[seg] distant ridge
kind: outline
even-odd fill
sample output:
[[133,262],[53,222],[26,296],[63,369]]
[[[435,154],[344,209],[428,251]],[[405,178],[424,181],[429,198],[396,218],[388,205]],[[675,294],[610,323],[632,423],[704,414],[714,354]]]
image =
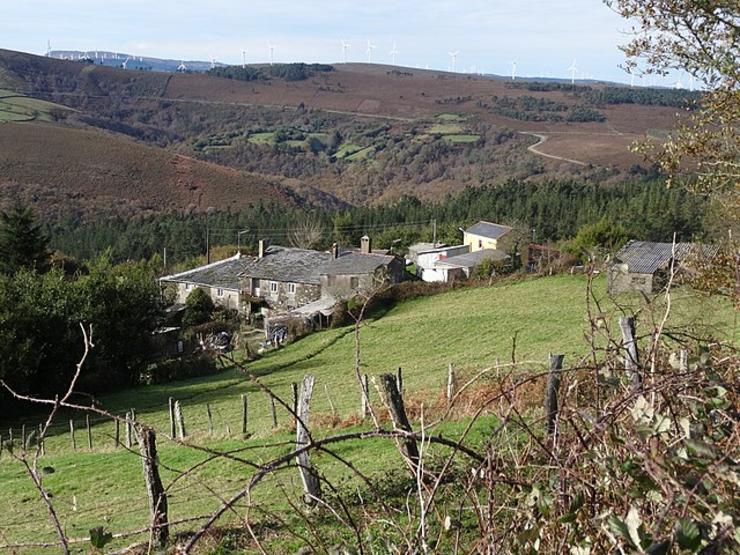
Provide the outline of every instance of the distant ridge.
[[[47,57],[63,60],[79,61],[88,60],[96,65],[119,68],[126,62],[126,68],[130,70],[137,70],[167,72],[177,72],[183,64],[188,72],[205,72],[211,69],[212,65],[210,61],[166,59],[148,56],[139,56],[126,53],[106,51],[53,50],[47,53]],[[225,66],[220,62],[215,62],[215,66]]]

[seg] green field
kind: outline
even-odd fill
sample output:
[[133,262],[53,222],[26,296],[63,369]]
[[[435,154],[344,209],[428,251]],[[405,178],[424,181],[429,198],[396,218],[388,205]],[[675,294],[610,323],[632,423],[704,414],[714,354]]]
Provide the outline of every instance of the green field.
[[375,146],[369,146],[361,149],[351,154],[346,155],[344,158],[349,161],[354,161],[363,160],[367,158],[371,154],[375,152]]
[[449,135],[460,134],[464,133],[464,129],[461,125],[454,123],[439,123],[431,126],[427,129],[427,133],[432,134]]
[[480,135],[470,134],[453,134],[449,135],[446,135],[442,138],[446,141],[453,143],[472,143],[477,141],[480,139]]
[[[549,352],[564,352],[568,363],[574,363],[589,350],[583,334],[587,329],[584,276],[556,276],[476,288],[467,288],[403,302],[363,328],[361,336],[363,372],[374,375],[403,368],[405,390],[418,398],[436,398],[444,382],[448,362],[465,374],[512,358],[512,338],[516,336],[516,359],[528,368],[541,368]],[[166,441],[168,429],[167,397],[181,400],[192,443],[226,449],[249,448],[247,455],[264,461],[287,451],[292,435],[285,410],[278,409],[280,428],[273,434],[267,398],[244,374],[232,368],[216,375],[126,391],[101,398],[103,406],[119,414],[135,406],[139,419],[158,430],[165,486],[181,471],[207,455]],[[77,453],[71,451],[67,420],[60,420],[41,463],[56,470],[44,478],[71,536],[84,536],[91,526],[104,525],[114,532],[146,526],[147,516],[140,462],[136,454],[111,448],[113,427],[109,422],[96,423],[92,428],[95,450],[88,452],[83,420],[77,415]],[[316,333],[248,365],[248,370],[286,399],[290,399],[290,385],[309,373],[316,375],[312,414],[314,421],[328,422],[331,404],[340,419],[357,413],[360,397],[353,375],[354,342],[351,327]],[[10,461],[6,452],[0,460],[0,481],[4,490],[0,505],[0,544],[55,539],[42,503],[19,465]],[[219,505],[207,488],[224,495],[237,491],[250,473],[237,463],[223,461],[206,465],[172,487],[171,520],[206,513]],[[732,308],[718,300],[704,298],[684,287],[674,291],[669,330],[689,325],[722,338],[736,341]],[[374,440],[368,443],[349,442],[338,451],[370,474],[381,476],[400,465],[393,443]],[[292,473],[279,475],[257,488],[255,501],[264,501],[277,510],[286,506],[282,488],[295,492],[297,479]],[[240,394],[249,394],[251,440],[240,439]],[[347,475],[347,471],[330,456],[314,457],[322,472],[333,479]],[[598,279],[595,286],[607,321],[614,322],[621,312],[604,294],[604,279]],[[298,544],[275,537],[273,553],[293,553]],[[465,422],[451,422],[439,430],[454,438]],[[642,310],[638,332],[647,333],[650,314]],[[642,300],[629,296],[618,299],[625,311]],[[213,413],[214,433],[208,433],[206,402]],[[320,437],[331,433],[330,429],[313,430]],[[27,424],[29,430],[40,421],[32,418]],[[128,538],[120,543],[125,546],[136,538]],[[19,423],[13,423],[17,437]],[[357,485],[350,479],[347,488]],[[487,419],[480,421],[481,432]]]
[[271,144],[274,140],[275,132],[261,132],[259,133],[253,133],[248,137],[248,141],[257,144]]
[[459,114],[449,113],[443,113],[438,115],[437,114],[437,119],[448,122],[461,122],[466,121],[467,117]]
[[20,95],[11,91],[0,89],[0,123],[5,122],[44,121],[53,121],[51,114],[52,110],[57,110],[70,111],[70,109],[60,105],[45,101]]

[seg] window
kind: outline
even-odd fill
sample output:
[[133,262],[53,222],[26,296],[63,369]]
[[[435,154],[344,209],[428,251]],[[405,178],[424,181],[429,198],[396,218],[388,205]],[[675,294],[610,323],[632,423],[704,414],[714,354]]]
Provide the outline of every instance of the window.
[[354,276],[352,277],[350,277],[350,288],[353,289],[357,289],[359,286],[359,278]]
[[222,288],[218,288],[217,291],[217,297],[223,297],[224,295],[224,290]]
[[294,283],[288,283],[287,286],[287,290],[288,294],[295,294],[296,290],[296,284]]
[[278,291],[278,283],[273,281],[274,282],[270,282],[270,293],[277,293]]
[[192,283],[186,283],[185,286],[185,290],[191,290],[192,288]]
[[478,242],[478,247],[480,250],[483,246],[483,241],[479,239]]

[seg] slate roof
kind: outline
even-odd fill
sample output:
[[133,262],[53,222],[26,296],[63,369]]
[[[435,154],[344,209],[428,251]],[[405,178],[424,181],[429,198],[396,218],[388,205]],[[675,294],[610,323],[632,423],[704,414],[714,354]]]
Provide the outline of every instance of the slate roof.
[[327,275],[366,274],[373,273],[378,267],[389,264],[394,260],[395,256],[391,255],[371,254],[364,254],[355,251],[345,252],[340,253],[339,257],[335,259],[331,258],[322,270],[320,274]]
[[[667,267],[674,255],[674,245],[670,243],[644,242],[631,240],[614,255],[614,263],[626,264],[629,272],[651,274],[661,268]],[[718,247],[711,245],[706,245],[695,243],[675,243],[675,259],[680,262],[692,256],[704,258],[712,258],[717,252]]]
[[272,246],[266,249],[264,258],[258,259],[252,259],[242,270],[239,274],[240,279],[246,277],[276,281],[312,284],[320,284],[320,278],[326,265],[333,258],[330,253],[311,250]]
[[250,257],[245,257],[238,254],[232,257],[206,265],[183,272],[162,277],[159,282],[191,283],[197,285],[235,290],[239,290],[238,275],[251,261]]
[[505,252],[495,249],[483,249],[452,257],[441,259],[436,262],[436,266],[463,268],[472,268],[478,265],[485,260],[500,261],[510,257]]
[[492,239],[497,239],[510,232],[512,228],[508,226],[483,221],[479,221],[465,230],[465,233],[486,237]]

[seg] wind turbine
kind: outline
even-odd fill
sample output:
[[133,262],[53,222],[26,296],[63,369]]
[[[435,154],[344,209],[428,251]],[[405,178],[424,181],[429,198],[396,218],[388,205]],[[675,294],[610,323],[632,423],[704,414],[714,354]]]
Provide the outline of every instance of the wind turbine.
[[368,39],[367,44],[368,63],[372,63],[372,52],[376,47],[375,45],[371,43]]
[[679,77],[674,86],[675,89],[682,89],[684,88],[680,76]]
[[457,57],[459,54],[459,50],[453,52],[449,52],[449,56],[451,57],[451,71],[454,73],[456,70],[456,63]]
[[212,55],[210,56],[211,64],[210,66],[212,70],[213,69],[216,67],[215,58]]
[[184,63],[184,61],[181,61],[181,64],[177,67],[177,71],[180,72],[186,72],[188,68],[187,67]]
[[516,75],[517,65],[515,61],[512,61],[512,81],[514,81],[516,77]]
[[635,74],[633,73],[631,73],[630,86],[632,88],[634,88],[635,80]]
[[347,64],[347,51],[351,48],[351,44],[346,42],[343,39],[341,42],[342,46],[343,58],[343,63]]
[[692,93],[694,91],[695,83],[695,79],[693,75],[690,75],[689,80],[689,89]]
[[392,65],[395,66],[396,64],[396,57],[398,53],[396,46],[396,43],[394,42],[392,50],[388,53],[391,55],[392,59]]
[[47,48],[46,55],[47,57],[51,57],[51,53],[52,51],[50,39],[48,40],[47,41]]
[[575,81],[576,75],[578,71],[576,64],[576,59],[573,59],[573,61],[571,65],[568,69],[568,70],[571,74],[571,84],[575,86]]
[[247,50],[243,48],[242,53],[243,62],[242,66],[244,70],[246,67],[246,60]]
[[270,54],[270,65],[272,66],[274,62],[274,51],[276,47],[274,44],[268,44],[268,46]]
[[130,58],[129,56],[121,65],[122,69],[126,70],[127,68],[127,63],[129,62]]

